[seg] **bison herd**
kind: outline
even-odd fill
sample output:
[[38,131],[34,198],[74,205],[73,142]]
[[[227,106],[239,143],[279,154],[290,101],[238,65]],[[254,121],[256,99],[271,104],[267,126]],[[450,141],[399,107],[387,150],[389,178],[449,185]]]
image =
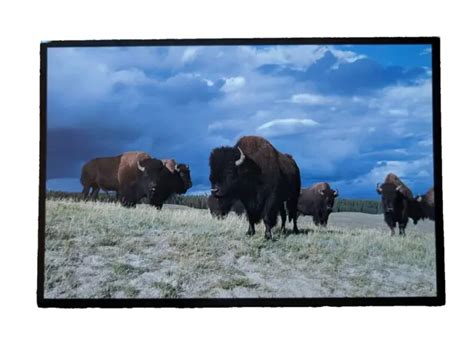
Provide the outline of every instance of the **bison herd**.
[[[310,215],[316,225],[326,226],[336,198],[340,192],[332,189],[328,183],[317,183],[306,189],[301,188],[300,172],[297,163],[291,155],[279,152],[267,139],[255,136],[244,136],[232,147],[221,147],[213,149],[209,157],[211,192],[207,203],[212,216],[223,218],[231,211],[241,214],[246,213],[249,225],[247,235],[255,235],[255,225],[263,220],[265,227],[265,237],[272,240],[272,230],[277,222],[278,214],[281,218],[281,229],[285,229],[286,220],[293,224],[292,229],[293,233],[298,233],[297,219],[299,215]],[[144,152],[127,152],[117,156],[92,159],[83,166],[80,180],[83,187],[83,197],[95,199],[101,189],[107,192],[115,191],[121,204],[126,207],[133,207],[143,198],[147,198],[149,204],[161,209],[165,200],[174,194],[184,194],[192,185],[191,174],[188,164],[178,163],[173,159],[157,159]],[[429,218],[434,221],[434,192],[432,188],[424,195],[414,197],[410,189],[394,174],[388,174],[384,182],[377,185],[377,191],[381,196],[385,222],[390,227],[392,235],[398,222],[400,236],[404,235],[408,219],[412,218],[415,224],[421,219]]]

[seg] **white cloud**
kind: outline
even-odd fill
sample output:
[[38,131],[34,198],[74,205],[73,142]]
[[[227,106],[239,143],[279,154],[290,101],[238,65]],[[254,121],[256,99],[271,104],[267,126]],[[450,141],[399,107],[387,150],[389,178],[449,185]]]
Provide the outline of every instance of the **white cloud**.
[[418,145],[424,147],[431,147],[433,142],[432,139],[425,139],[427,140],[423,140],[419,142],[418,141]]
[[425,48],[422,52],[421,50],[420,55],[427,55],[431,54],[432,50],[431,47],[427,47],[429,48]]
[[225,130],[240,130],[246,126],[247,122],[242,120],[237,120],[229,119],[231,120],[226,120],[213,122],[208,125],[208,131],[211,132],[215,132]]
[[199,50],[199,48],[197,47],[187,47],[183,53],[182,58],[181,58],[184,63],[194,60]]
[[241,76],[237,76],[237,77],[224,78],[225,83],[224,84],[221,89],[222,91],[227,93],[236,91],[240,89],[244,86],[246,82],[245,78]]
[[332,105],[338,103],[337,99],[333,97],[319,95],[304,93],[300,94],[296,94],[291,97],[290,102],[297,104],[310,105]]
[[352,63],[358,60],[366,58],[368,56],[355,53],[356,52],[341,50],[337,49],[332,46],[330,46],[328,50],[338,59],[336,63],[330,68],[333,69],[338,69],[340,64],[345,63]]
[[372,169],[367,175],[367,180],[374,184],[378,182],[382,182],[388,173],[394,173],[409,185],[413,182],[409,177],[415,177],[424,178],[431,175],[427,172],[433,171],[433,161],[431,156],[420,159],[408,161],[379,161],[377,166]]
[[268,137],[274,137],[300,133],[306,133],[308,129],[311,129],[319,125],[319,123],[311,119],[305,119],[290,118],[286,119],[276,119],[265,123],[259,126],[256,130],[258,133]]
[[114,84],[119,83],[127,85],[140,85],[153,82],[154,81],[147,77],[143,71],[134,68],[127,70],[122,70],[111,73],[111,82]]
[[328,48],[316,45],[300,45],[298,46],[272,46],[260,48],[247,46],[241,47],[240,50],[241,54],[251,60],[256,67],[267,64],[287,65],[295,69],[299,69],[301,70],[306,68],[317,60],[323,57]]
[[309,45],[299,45],[297,46],[272,46],[261,48],[251,47],[245,46],[240,48],[240,53],[249,60],[253,62],[255,66],[259,66],[267,64],[274,64],[287,66],[297,70],[304,70],[312,64],[324,57],[327,52],[331,52],[337,59],[337,63],[333,66],[336,70],[341,63],[352,63],[367,56],[361,55],[351,51],[337,49],[333,46]]
[[387,111],[388,114],[392,116],[399,116],[397,117],[404,116],[408,116],[408,112],[407,109],[400,109],[392,108]]

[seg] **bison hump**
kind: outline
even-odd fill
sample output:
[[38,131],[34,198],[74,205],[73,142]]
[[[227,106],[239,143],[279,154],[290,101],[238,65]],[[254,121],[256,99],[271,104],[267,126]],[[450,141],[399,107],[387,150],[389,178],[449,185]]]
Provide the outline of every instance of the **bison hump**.
[[403,182],[397,175],[393,173],[389,173],[386,177],[384,183],[389,183],[393,184],[398,187],[399,186],[401,186],[400,191],[403,195],[409,198],[413,198],[413,196],[412,192]]
[[150,159],[152,157],[148,153],[142,152],[127,152],[122,154],[119,166],[118,173],[118,180],[120,185],[124,184],[133,183],[137,178],[138,174],[138,170],[137,163],[146,159]]
[[240,148],[246,156],[253,160],[261,169],[263,174],[276,174],[279,169],[279,164],[278,157],[279,153],[270,142],[265,139],[261,137],[255,136],[244,136],[238,140],[235,146]]

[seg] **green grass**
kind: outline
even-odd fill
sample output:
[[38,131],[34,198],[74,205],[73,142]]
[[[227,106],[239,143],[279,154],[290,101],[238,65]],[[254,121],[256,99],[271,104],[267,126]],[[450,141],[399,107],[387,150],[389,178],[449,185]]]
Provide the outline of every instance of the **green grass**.
[[130,210],[113,203],[75,201],[67,199],[47,199],[46,212],[45,297],[50,298],[128,298],[227,297],[333,297],[434,296],[436,291],[435,276],[435,243],[432,222],[407,227],[407,237],[390,237],[381,216],[356,213],[339,213],[331,215],[328,228],[315,227],[309,217],[299,218],[300,234],[282,233],[276,227],[273,241],[264,240],[262,224],[258,225],[256,235],[251,237],[245,235],[248,226],[245,218],[232,214],[224,220],[212,219],[208,211],[166,204],[161,212],[144,204]]

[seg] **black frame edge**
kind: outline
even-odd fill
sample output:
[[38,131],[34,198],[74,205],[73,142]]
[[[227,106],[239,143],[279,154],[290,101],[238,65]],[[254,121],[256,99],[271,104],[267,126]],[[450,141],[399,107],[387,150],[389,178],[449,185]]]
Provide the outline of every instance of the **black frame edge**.
[[287,38],[214,38],[174,39],[162,39],[158,40],[152,39],[127,39],[117,40],[113,39],[109,40],[53,40],[44,42],[41,44],[50,47],[93,47],[116,46],[175,46],[198,45],[212,46],[213,45],[261,45],[310,44],[314,45],[319,44],[335,44],[339,45],[350,44],[428,44],[433,44],[440,37],[323,37],[289,37]]
[[38,209],[39,213],[38,218],[38,245],[37,268],[37,304],[39,307],[46,306],[44,298],[44,281],[45,277],[44,273],[45,241],[45,222],[46,200],[46,149],[47,129],[46,125],[47,103],[46,97],[47,93],[47,44],[41,42],[40,49],[40,136],[39,147],[40,153],[39,160],[40,164],[39,175],[39,202]]
[[442,150],[441,117],[441,83],[440,68],[441,64],[440,57],[440,38],[434,38],[432,45],[432,94],[433,116],[433,158],[435,187],[435,224],[436,246],[436,259],[437,295],[441,305],[446,305],[445,282],[444,251],[444,231],[442,181]]

